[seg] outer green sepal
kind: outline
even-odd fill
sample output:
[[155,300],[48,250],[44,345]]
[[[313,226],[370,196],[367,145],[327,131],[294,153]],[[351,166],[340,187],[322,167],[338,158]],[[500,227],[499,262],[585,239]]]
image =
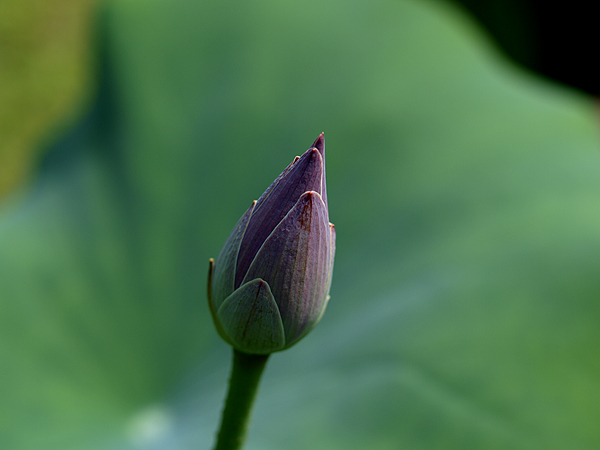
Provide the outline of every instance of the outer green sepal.
[[221,251],[214,265],[213,281],[211,292],[209,292],[214,308],[218,309],[222,303],[234,290],[234,281],[237,261],[240,244],[245,232],[254,209],[257,202],[255,200],[250,207],[240,219],[234,228]]
[[268,354],[282,349],[285,344],[285,336],[283,324],[279,310],[268,283],[258,277],[242,285],[229,296],[219,308],[216,314],[218,322],[227,340],[237,349],[243,352],[253,354]]
[[233,346],[232,342],[226,334],[221,325],[219,321],[213,299],[213,285],[214,271],[215,261],[211,258],[209,261],[209,268],[207,288],[207,295],[209,307],[213,321],[217,330],[219,334],[228,344]]

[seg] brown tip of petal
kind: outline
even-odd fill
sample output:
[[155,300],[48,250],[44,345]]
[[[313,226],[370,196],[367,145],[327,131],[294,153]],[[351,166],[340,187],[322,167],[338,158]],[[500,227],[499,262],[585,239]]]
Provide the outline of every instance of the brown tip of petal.
[[268,285],[264,280],[260,279],[259,278],[256,284],[257,292],[257,296],[259,295],[261,290],[266,290]]
[[320,156],[318,156],[322,161],[322,156],[320,150],[315,147],[310,147],[312,148],[308,150],[312,153],[311,154],[310,156],[313,158],[316,158],[318,154]]
[[322,200],[322,197],[320,193],[316,191],[312,190],[304,193],[300,198],[301,199],[306,196],[306,200],[310,200],[310,201],[318,199]]

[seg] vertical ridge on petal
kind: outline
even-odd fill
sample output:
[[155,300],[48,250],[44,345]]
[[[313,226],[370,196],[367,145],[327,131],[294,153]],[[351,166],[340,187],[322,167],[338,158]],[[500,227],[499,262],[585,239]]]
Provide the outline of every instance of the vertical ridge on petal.
[[266,197],[261,195],[260,206],[258,203],[248,225],[238,254],[234,287],[240,286],[248,268],[252,262],[261,246],[274,229],[296,203],[302,194],[308,191],[313,191],[321,193],[324,168],[320,152],[315,148],[310,148],[296,162],[291,164],[288,169]]
[[330,245],[331,237],[327,210],[320,194],[314,191],[310,191],[303,194],[295,205],[272,232],[261,247],[248,270],[244,281],[259,277],[265,280],[270,286],[281,315],[286,337],[286,346],[290,345],[320,316],[327,294],[326,290],[329,276],[331,261]]

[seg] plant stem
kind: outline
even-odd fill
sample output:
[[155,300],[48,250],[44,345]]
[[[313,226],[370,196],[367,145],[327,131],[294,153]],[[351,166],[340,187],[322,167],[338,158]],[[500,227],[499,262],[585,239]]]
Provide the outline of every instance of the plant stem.
[[240,450],[244,442],[251,412],[254,400],[258,389],[258,385],[269,355],[253,355],[240,352],[234,349],[231,374],[229,381],[229,388],[225,405],[222,415],[220,428],[217,437],[217,442],[213,450]]

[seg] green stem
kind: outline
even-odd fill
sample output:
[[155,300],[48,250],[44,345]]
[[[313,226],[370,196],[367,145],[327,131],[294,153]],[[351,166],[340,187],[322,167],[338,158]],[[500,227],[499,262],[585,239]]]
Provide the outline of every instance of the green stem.
[[253,355],[240,352],[234,349],[232,367],[229,383],[229,389],[222,416],[216,444],[213,450],[240,450],[244,442],[251,412],[260,379],[269,355]]

